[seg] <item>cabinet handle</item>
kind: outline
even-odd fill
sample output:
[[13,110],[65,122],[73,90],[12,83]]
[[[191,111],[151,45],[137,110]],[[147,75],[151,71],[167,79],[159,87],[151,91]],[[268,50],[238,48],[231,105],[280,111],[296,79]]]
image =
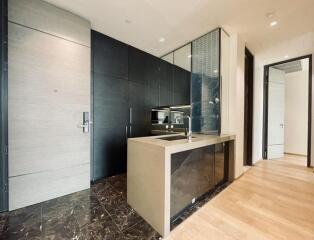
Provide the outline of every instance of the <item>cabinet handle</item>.
[[126,124],[125,129],[126,142],[128,139],[128,126]]
[[130,119],[129,120],[131,125],[133,121],[133,111],[132,106],[129,110],[129,117]]
[[132,137],[132,126],[130,126],[130,137]]

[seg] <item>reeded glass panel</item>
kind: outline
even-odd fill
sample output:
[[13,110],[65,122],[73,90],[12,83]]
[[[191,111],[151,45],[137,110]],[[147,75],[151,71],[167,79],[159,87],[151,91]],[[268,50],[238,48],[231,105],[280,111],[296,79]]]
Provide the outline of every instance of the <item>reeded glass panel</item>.
[[210,134],[219,134],[220,130],[220,88],[219,65],[219,37],[220,31],[218,29],[192,42],[192,94],[191,98],[192,106],[192,128],[193,132],[198,132]]

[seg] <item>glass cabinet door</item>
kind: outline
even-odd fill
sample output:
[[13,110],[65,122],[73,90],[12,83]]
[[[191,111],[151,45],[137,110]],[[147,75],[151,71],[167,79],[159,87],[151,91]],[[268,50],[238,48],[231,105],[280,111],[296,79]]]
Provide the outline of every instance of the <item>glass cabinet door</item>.
[[215,187],[214,176],[214,155],[215,150],[214,145],[182,152],[176,153],[171,155],[171,207],[170,205],[171,218],[175,217],[183,210],[197,199],[207,192],[211,190]]

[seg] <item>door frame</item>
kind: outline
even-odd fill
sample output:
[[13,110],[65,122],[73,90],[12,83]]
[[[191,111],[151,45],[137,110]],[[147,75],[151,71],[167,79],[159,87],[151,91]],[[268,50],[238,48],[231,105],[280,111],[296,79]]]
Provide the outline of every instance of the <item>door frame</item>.
[[308,54],[310,55],[306,55],[295,58],[290,59],[270,64],[264,66],[264,78],[263,87],[264,89],[263,114],[263,159],[267,161],[267,154],[268,148],[267,150],[268,140],[268,107],[269,87],[269,68],[273,66],[299,60],[305,59],[309,59],[309,64],[308,95],[308,129],[307,152],[307,167],[311,167],[311,139],[312,133],[311,135],[312,123],[312,54]]
[[1,3],[0,21],[1,43],[0,53],[1,61],[0,59],[1,65],[0,88],[0,107],[1,111],[0,118],[0,212],[7,211],[8,209],[8,0],[2,0]]
[[245,64],[245,77],[247,73],[248,75],[248,79],[245,78],[245,89],[244,87],[245,94],[244,105],[245,103],[244,116],[244,152],[243,165],[246,166],[252,166],[253,164],[253,120],[254,98],[254,56],[246,46],[245,51],[245,58],[248,57],[249,64],[248,67],[250,69],[246,69],[247,66]]

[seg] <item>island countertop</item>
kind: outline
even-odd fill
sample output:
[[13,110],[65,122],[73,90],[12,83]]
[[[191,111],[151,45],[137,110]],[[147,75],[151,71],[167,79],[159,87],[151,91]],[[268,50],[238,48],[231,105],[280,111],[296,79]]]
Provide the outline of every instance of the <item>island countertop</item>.
[[[188,167],[194,166],[194,170],[190,172],[197,174],[202,172],[199,167],[199,164],[208,163],[205,167],[211,168],[212,160],[208,159],[210,153],[205,155],[205,162],[200,152],[214,148],[208,148],[211,144],[215,146],[221,144],[226,147],[228,153],[222,162],[226,162],[228,171],[224,177],[230,181],[233,181],[234,166],[234,153],[235,135],[218,135],[192,134],[192,141],[188,141],[187,138],[169,141],[160,138],[172,138],[175,136],[185,136],[185,134],[175,134],[156,136],[133,138],[128,139],[127,188],[127,200],[129,205],[140,215],[158,232],[165,238],[170,232],[170,222],[173,215],[178,209],[171,207],[171,193],[173,188],[170,182],[174,183],[173,178],[175,172],[172,172],[172,160],[178,158],[172,158],[175,154],[188,153],[189,158],[184,157],[183,161],[187,160],[194,163],[192,165],[186,164],[181,166]],[[213,164],[213,166],[218,166],[218,164]],[[211,175],[211,170],[207,172]],[[217,154],[213,151],[212,154]]]
[[169,153],[173,153],[185,151],[206,146],[220,143],[229,141],[231,140],[235,140],[235,135],[229,134],[216,135],[196,134],[192,134],[192,141],[190,142],[186,139],[174,140],[170,141],[161,139],[162,138],[166,138],[174,136],[186,136],[183,134],[177,133],[177,134],[153,136],[146,137],[132,138],[127,141],[132,141],[139,142],[143,144],[153,145],[156,147],[166,148],[164,149]]

